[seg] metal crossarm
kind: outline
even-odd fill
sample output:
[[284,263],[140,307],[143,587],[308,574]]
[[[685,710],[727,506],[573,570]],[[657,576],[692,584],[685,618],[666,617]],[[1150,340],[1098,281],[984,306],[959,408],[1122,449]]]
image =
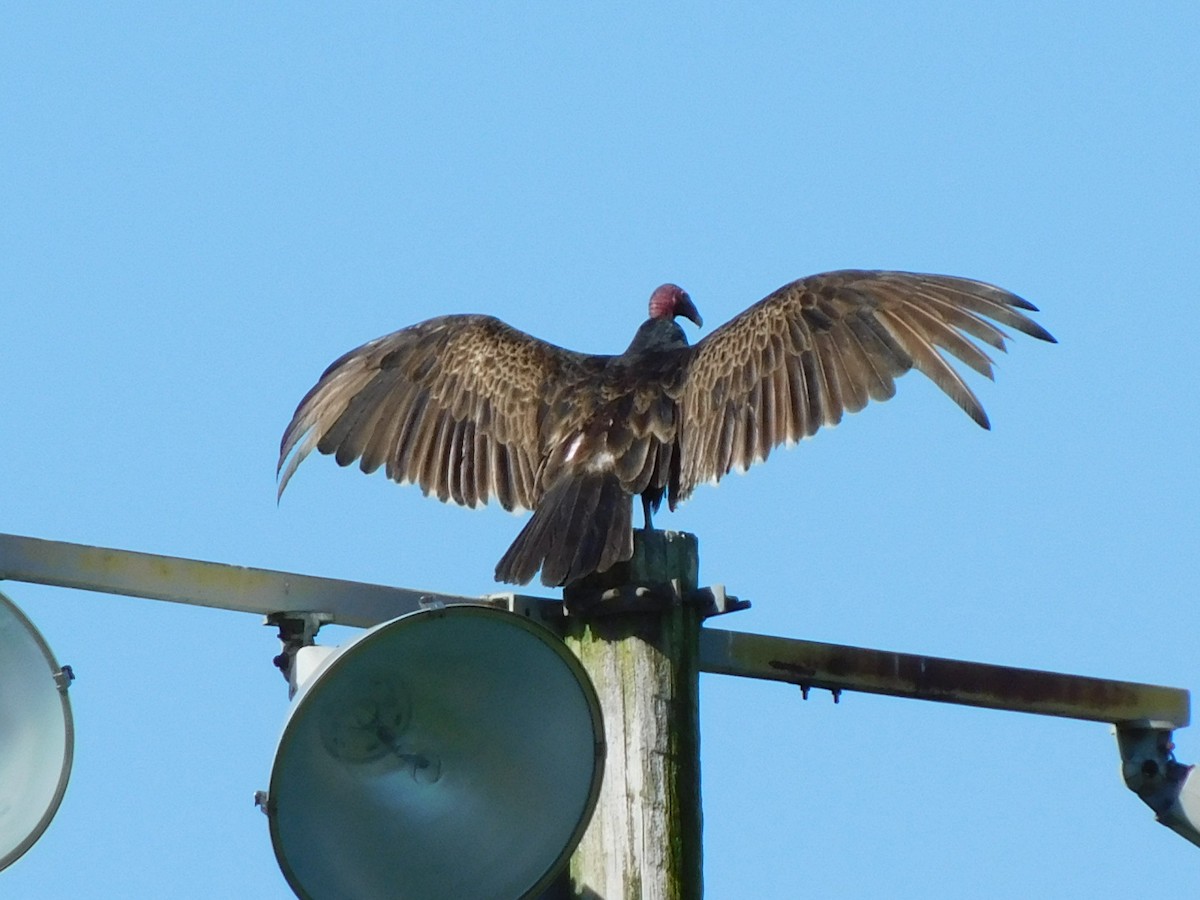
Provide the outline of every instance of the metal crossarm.
[[789,682],[808,688],[856,691],[1113,723],[1133,723],[1161,729],[1175,729],[1189,724],[1189,692],[1182,689],[849,646],[705,628],[700,635],[700,661],[701,671]]
[[328,622],[357,627],[371,627],[432,603],[480,603],[479,599],[269,570],[105,548],[0,533],[0,581],[5,579],[271,615],[285,613],[329,612]]
[[799,685],[806,695],[813,688],[831,690],[836,698],[845,690],[1112,723],[1122,760],[1122,775],[1127,785],[1155,812],[1158,821],[1200,846],[1200,777],[1193,778],[1195,768],[1174,760],[1172,731],[1189,724],[1189,692],[1183,689],[802,640],[705,628],[700,632],[700,669],[704,672],[782,681]]

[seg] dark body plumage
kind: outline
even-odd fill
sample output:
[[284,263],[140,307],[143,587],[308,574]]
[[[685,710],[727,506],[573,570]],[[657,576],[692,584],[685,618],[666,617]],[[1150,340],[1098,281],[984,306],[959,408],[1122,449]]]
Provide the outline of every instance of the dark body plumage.
[[559,586],[605,568],[632,555],[632,497],[641,495],[648,511],[665,498],[672,509],[698,485],[766,458],[773,446],[795,442],[896,391],[893,380],[913,367],[923,372],[983,427],[989,426],[980,403],[942,353],[991,378],[991,361],[978,344],[1004,349],[1005,335],[994,322],[1052,342],[1051,335],[1022,313],[1036,307],[1000,288],[968,279],[898,272],[842,271],[813,276],[782,287],[691,347],[674,316],[700,319],[685,292],[666,284],[652,295],[650,316],[621,356],[584,355],[543,342],[486,315],[436,317],[368,343],[335,361],[300,403],[280,445],[280,492],[313,447],[345,466],[357,459],[364,473],[384,466],[388,477],[461,505],[476,506],[494,498],[506,509],[529,508],[535,513],[496,567],[496,580],[524,584],[541,569],[543,583]]

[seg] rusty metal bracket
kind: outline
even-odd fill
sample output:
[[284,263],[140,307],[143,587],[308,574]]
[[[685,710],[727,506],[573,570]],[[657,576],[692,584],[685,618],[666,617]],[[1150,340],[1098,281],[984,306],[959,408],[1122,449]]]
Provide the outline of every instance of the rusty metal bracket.
[[1189,722],[1189,693],[1185,690],[1167,687],[779,637],[705,628],[700,635],[701,671],[780,681],[833,691],[847,690],[1120,724],[1150,721],[1163,728],[1181,728]]

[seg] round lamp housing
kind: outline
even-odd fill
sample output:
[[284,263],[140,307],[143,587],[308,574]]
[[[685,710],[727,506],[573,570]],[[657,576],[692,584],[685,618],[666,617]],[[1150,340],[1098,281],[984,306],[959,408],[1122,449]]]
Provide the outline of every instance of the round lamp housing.
[[539,893],[566,863],[590,820],[602,780],[605,744],[598,701],[586,672],[554,633],[514,613],[476,605],[455,605],[412,613],[370,629],[324,660],[296,694],[276,752],[266,806],[275,854],[285,877],[298,896],[314,898],[517,898]]
[[0,869],[4,869],[25,853],[41,836],[56,813],[65,792],[72,765],[74,736],[73,721],[67,694],[70,672],[58,666],[48,645],[30,620],[6,597],[0,593]]

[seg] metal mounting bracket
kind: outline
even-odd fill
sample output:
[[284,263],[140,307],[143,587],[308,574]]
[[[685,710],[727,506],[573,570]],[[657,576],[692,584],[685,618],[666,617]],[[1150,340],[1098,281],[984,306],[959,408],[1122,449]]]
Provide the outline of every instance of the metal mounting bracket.
[[1114,729],[1122,761],[1122,774],[1127,786],[1155,812],[1157,820],[1194,844],[1200,845],[1200,778],[1193,777],[1196,767],[1182,764],[1174,759],[1173,730],[1161,723],[1144,722],[1115,724]]

